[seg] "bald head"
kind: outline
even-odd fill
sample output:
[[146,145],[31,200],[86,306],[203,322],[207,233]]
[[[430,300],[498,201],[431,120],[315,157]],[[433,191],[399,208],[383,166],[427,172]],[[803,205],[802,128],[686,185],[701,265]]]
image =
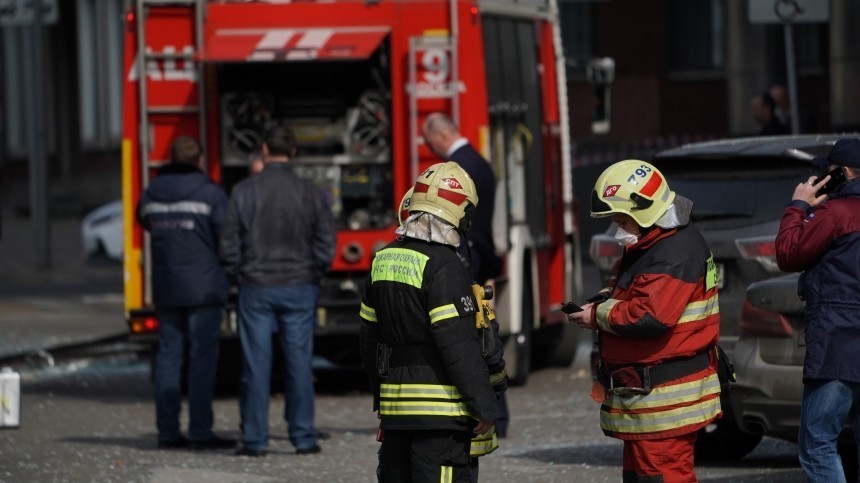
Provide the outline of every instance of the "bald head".
[[423,135],[425,142],[432,151],[442,159],[446,158],[448,149],[455,141],[461,137],[457,126],[450,117],[442,113],[437,112],[431,114],[426,117],[423,125]]

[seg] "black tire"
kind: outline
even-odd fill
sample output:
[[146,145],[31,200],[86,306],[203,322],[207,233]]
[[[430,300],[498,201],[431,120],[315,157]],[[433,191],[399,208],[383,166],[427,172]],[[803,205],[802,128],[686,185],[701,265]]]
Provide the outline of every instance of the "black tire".
[[[526,275],[523,282],[522,323],[520,333],[510,335],[505,346],[505,354],[506,364],[515,371],[509,371],[509,384],[515,386],[521,386],[526,384],[531,368],[532,329],[533,325],[534,303],[532,296],[532,289],[530,276]],[[527,252],[525,257],[523,273],[530,274],[529,263],[530,258]]]
[[553,367],[569,367],[573,362],[577,351],[580,329],[572,323],[564,322],[543,327],[536,333],[533,341],[536,349],[533,353],[533,359],[532,363],[534,368]]
[[724,391],[721,397],[721,404],[724,413],[722,417],[707,427],[700,430],[695,447],[695,463],[706,463],[738,461],[754,450],[761,440],[763,435],[746,433],[740,430],[735,421],[728,395],[728,391]]

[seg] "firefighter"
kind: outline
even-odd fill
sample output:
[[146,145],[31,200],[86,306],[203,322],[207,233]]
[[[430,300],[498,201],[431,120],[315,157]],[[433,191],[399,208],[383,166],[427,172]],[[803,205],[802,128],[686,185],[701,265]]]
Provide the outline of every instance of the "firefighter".
[[478,200],[473,182],[458,164],[449,162],[434,165],[420,174],[414,186],[409,218],[395,231],[398,238],[376,253],[368,278],[360,310],[362,321],[360,340],[362,363],[369,376],[374,397],[373,409],[378,411],[384,433],[380,459],[382,480],[388,483],[400,481],[431,482],[447,481],[468,482],[470,478],[469,461],[470,441],[473,434],[487,434],[498,415],[497,403],[475,326],[476,314],[480,307],[471,288],[471,277],[456,253],[462,231],[467,231]]
[[583,306],[583,310],[567,316],[581,326],[598,332],[599,363],[593,397],[601,403],[600,423],[605,435],[623,440],[623,482],[659,481],[667,483],[695,481],[693,453],[698,431],[722,415],[720,404],[720,381],[717,374],[719,319],[716,269],[712,254],[698,230],[689,224],[693,202],[670,190],[665,178],[654,166],[640,160],[626,160],[611,165],[598,178],[591,196],[591,217],[610,217],[617,226],[616,239],[626,247],[609,286]]
[[[489,326],[490,333],[483,332],[481,328],[477,328],[484,341],[484,336],[491,336],[493,340],[482,345],[482,354],[487,364],[491,383],[496,394],[497,400],[501,400],[508,386],[508,380],[503,352],[503,345],[499,337],[499,326],[494,316],[486,321]],[[473,483],[478,481],[479,467],[479,457],[489,454],[496,450],[499,446],[497,430],[495,423],[486,434],[473,436],[470,446],[470,457],[471,479]],[[399,227],[404,221],[408,219],[413,188],[410,188],[401,200],[397,214],[397,223]],[[458,251],[461,260],[468,268],[468,260]],[[478,287],[477,293],[483,293],[483,287]],[[479,306],[489,303],[479,300]],[[474,291],[477,284],[473,284]],[[476,322],[476,327],[481,323]]]

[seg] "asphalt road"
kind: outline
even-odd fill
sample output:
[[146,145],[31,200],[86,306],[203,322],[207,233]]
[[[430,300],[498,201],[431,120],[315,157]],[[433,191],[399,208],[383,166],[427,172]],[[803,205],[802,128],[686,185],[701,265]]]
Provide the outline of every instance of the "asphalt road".
[[[316,406],[317,426],[332,436],[320,442],[323,450],[319,455],[296,456],[286,436],[282,399],[274,395],[270,404],[271,452],[266,458],[236,457],[229,450],[202,452],[157,449],[151,386],[146,363],[128,355],[97,361],[80,360],[66,366],[24,372],[20,428],[0,430],[0,482],[204,482],[208,483],[273,481],[374,482],[377,444],[374,439],[377,422],[360,373],[320,378]],[[590,377],[581,362],[569,368],[535,371],[526,386],[510,389],[511,427],[499,450],[481,461],[481,481],[509,482],[618,482],[621,477],[621,442],[603,436],[598,427],[598,407],[589,397]],[[765,438],[760,446],[743,460],[734,464],[696,468],[701,482],[805,482],[796,459],[796,445]],[[234,395],[222,396],[215,402],[215,431],[221,436],[238,438],[238,405]]]
[[[286,436],[282,399],[274,395],[270,406],[271,454],[261,459],[233,456],[230,451],[197,452],[157,450],[149,364],[131,352],[117,353],[114,346],[97,360],[84,358],[61,361],[54,367],[22,370],[21,426],[16,429],[0,429],[0,482],[249,482],[266,481],[375,482],[377,423],[362,374],[342,374],[333,378],[321,373],[316,410],[318,427],[331,434],[320,455],[296,456]],[[52,270],[34,270],[34,255],[26,221],[6,216],[0,254],[0,356],[42,347],[62,345],[124,332],[121,304],[121,267],[115,264],[86,262],[80,254],[79,219],[58,220],[53,227],[54,262]],[[589,397],[590,377],[586,367],[589,337],[583,333],[579,356],[571,368],[535,371],[526,386],[510,389],[511,427],[499,450],[481,461],[481,480],[505,482],[620,482],[621,442],[603,436],[598,426],[598,406]],[[753,453],[735,464],[696,468],[700,481],[751,482],[805,482],[797,462],[796,445],[766,438]],[[221,436],[239,437],[238,404],[234,394],[216,400],[216,430]]]

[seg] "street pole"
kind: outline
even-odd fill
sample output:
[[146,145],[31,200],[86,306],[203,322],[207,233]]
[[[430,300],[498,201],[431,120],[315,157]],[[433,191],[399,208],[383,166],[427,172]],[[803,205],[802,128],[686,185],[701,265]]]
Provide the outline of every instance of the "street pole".
[[28,119],[27,127],[29,160],[30,212],[37,268],[49,270],[52,264],[51,257],[48,197],[48,175],[45,144],[47,142],[43,112],[45,95],[42,72],[43,61],[42,22],[42,9],[38,7],[34,9],[33,22],[25,27],[26,33],[23,44],[24,61],[24,79],[26,88],[25,101]]
[[799,123],[797,99],[797,89],[795,61],[793,39],[793,30],[791,21],[783,21],[784,31],[784,37],[786,56],[786,63],[790,108],[791,130],[792,134],[799,134]]

